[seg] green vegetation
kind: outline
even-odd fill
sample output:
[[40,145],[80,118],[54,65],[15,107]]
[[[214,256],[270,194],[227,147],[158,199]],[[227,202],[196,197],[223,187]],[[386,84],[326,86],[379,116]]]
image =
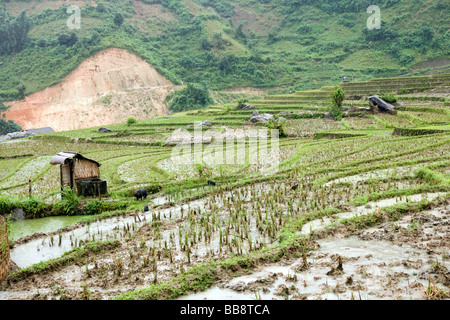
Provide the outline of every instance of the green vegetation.
[[129,126],[134,125],[137,121],[134,117],[130,117],[128,118],[127,119],[127,125]]
[[383,94],[381,97],[383,100],[389,103],[393,103],[397,102],[398,98],[394,95],[396,94],[390,93],[385,93],[387,94]]
[[336,87],[332,90],[331,95],[332,108],[331,111],[331,117],[335,119],[336,120],[341,120],[342,118],[343,113],[342,108],[342,104],[345,99],[346,95],[344,91],[343,91],[341,87]]
[[68,188],[64,192],[61,200],[50,204],[45,202],[41,197],[33,196],[22,199],[11,197],[0,196],[0,212],[4,214],[10,214],[15,209],[22,209],[26,219],[33,219],[42,218],[50,216],[61,216],[84,215],[97,215],[105,212],[124,209],[128,206],[126,202],[105,202],[94,199],[83,199],[77,196],[72,190]]
[[22,129],[20,125],[11,120],[8,120],[0,119],[0,135],[5,135],[9,133],[15,132],[22,131]]
[[204,108],[214,103],[213,99],[211,97],[207,87],[206,82],[201,85],[196,85],[190,84],[186,87],[172,93],[167,96],[166,100],[169,104],[169,110],[177,112],[188,110],[199,109]]
[[5,135],[9,133],[15,132],[22,131],[22,129],[20,125],[11,120],[7,120],[3,119],[5,116],[4,112],[9,108],[3,104],[3,100],[0,96],[0,114],[3,118],[0,118],[0,135]]
[[6,55],[14,53],[19,52],[25,48],[27,40],[27,35],[30,29],[30,24],[29,20],[26,16],[24,11],[19,15],[15,17],[12,16],[3,10],[0,13],[0,55]]
[[[80,6],[82,29],[67,29],[67,20],[71,17],[65,4],[58,8],[33,9],[33,1],[27,2],[11,0],[0,5],[0,19],[5,22],[0,33],[5,37],[0,54],[0,95],[7,101],[21,98],[20,91],[29,94],[59,82],[84,60],[102,49],[117,47],[126,49],[136,54],[151,64],[175,84],[199,84],[206,81],[211,89],[216,90],[228,87],[246,86],[278,88],[278,92],[284,93],[334,84],[345,76],[360,80],[397,75],[416,75],[448,71],[448,65],[439,63],[449,56],[450,36],[446,26],[448,5],[444,0],[429,3],[425,0],[412,2],[404,0],[384,1],[382,8],[382,30],[368,30],[365,23],[370,16],[365,12],[371,1],[269,1],[199,1],[170,0],[144,1],[106,1],[95,7],[88,3]],[[420,12],[421,24],[417,25],[406,12]],[[165,11],[160,17],[139,14],[139,10],[146,12]],[[238,12],[243,12],[256,19],[237,19]],[[13,8],[27,12],[13,16]],[[18,29],[13,33],[5,31]]]
[[[327,233],[340,232],[343,236],[449,203],[449,101],[434,88],[449,86],[448,66],[426,67],[429,60],[437,64],[448,55],[448,30],[444,29],[446,2],[391,0],[383,2],[383,29],[365,30],[367,1],[331,0],[268,1],[164,0],[123,1],[113,0],[82,5],[83,29],[67,31],[64,26],[67,16],[65,7],[27,12],[31,26],[25,47],[12,54],[0,56],[0,94],[8,98],[22,96],[58,82],[85,58],[104,48],[121,47],[136,53],[175,83],[186,85],[169,95],[166,102],[173,114],[139,121],[131,117],[119,124],[108,126],[113,132],[99,133],[97,128],[60,132],[0,143],[0,213],[8,215],[16,208],[22,208],[27,219],[63,215],[78,215],[87,232],[78,238],[71,231],[64,233],[75,249],[62,256],[12,273],[8,278],[10,285],[36,275],[58,271],[68,266],[81,265],[83,297],[89,298],[88,283],[107,288],[126,285],[141,290],[130,290],[115,299],[172,299],[209,288],[221,279],[254,271],[256,266],[291,258],[305,258],[308,251],[317,249],[315,239]],[[107,181],[109,194],[100,199],[79,197],[69,189],[61,193],[59,167],[49,165],[50,158],[62,150],[78,152],[101,163],[101,178]],[[214,131],[214,137],[182,151],[193,151],[196,158],[173,153],[178,134],[198,133],[194,123],[209,120],[213,126],[200,129],[205,136]],[[280,130],[278,159],[269,151],[256,146],[242,132],[256,128]],[[244,161],[231,164],[214,162],[216,134],[237,135],[224,149],[237,157],[244,153]],[[388,101],[403,102],[396,115],[368,112],[367,96],[378,94]],[[216,92],[219,88],[247,86],[272,88],[265,97]],[[248,121],[255,110],[243,110],[244,103],[252,104],[260,113],[274,114],[273,120],[259,125]],[[308,233],[305,224],[315,221],[332,221],[327,229]],[[150,196],[144,201],[135,200],[133,191],[144,187]],[[1,9],[12,10],[12,5],[27,7],[27,2],[14,1],[2,4]],[[419,12],[424,23],[417,27],[410,19],[411,12]],[[340,220],[338,214],[350,216],[364,207],[366,213]],[[420,229],[415,219],[408,226],[408,232]],[[61,230],[49,234],[51,247],[56,234],[62,237]],[[108,297],[109,290],[101,290],[94,297]],[[103,234],[102,221],[112,228]],[[350,76],[351,82],[341,83],[342,76]],[[105,96],[101,103],[109,104],[111,97]],[[146,15],[147,10],[154,10],[158,15]],[[225,101],[214,105],[213,98]],[[433,200],[424,198],[435,192]],[[325,116],[331,112],[336,121]]]
[[285,130],[284,124],[284,120],[282,120],[278,118],[271,118],[266,124],[267,128],[271,130],[278,130],[279,132],[279,136],[280,138],[284,138],[287,137],[287,134]]

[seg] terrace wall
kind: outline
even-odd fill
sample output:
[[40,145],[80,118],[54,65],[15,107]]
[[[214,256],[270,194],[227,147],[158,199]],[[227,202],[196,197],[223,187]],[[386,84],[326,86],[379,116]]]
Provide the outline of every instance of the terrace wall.
[[4,280],[7,276],[9,273],[11,264],[10,255],[8,236],[8,228],[6,220],[1,216],[0,217],[0,282]]

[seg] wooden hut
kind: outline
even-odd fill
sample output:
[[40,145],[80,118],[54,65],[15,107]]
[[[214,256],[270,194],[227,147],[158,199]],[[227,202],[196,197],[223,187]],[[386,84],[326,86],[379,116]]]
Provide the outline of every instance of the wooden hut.
[[63,190],[69,187],[78,195],[87,196],[95,196],[107,193],[107,182],[100,179],[100,168],[101,164],[94,160],[86,158],[79,153],[67,152],[60,152],[49,162],[53,165],[60,165],[60,171],[61,189]]

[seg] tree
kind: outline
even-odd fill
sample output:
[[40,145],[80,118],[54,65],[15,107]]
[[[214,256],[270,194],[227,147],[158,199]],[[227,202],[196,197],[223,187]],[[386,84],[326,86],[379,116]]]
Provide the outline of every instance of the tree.
[[73,32],[69,35],[65,34],[60,34],[58,37],[58,42],[61,46],[62,45],[69,47],[73,46],[78,40],[78,38],[75,32]]
[[209,40],[207,36],[205,36],[201,38],[200,41],[201,48],[204,50],[210,50],[212,47],[213,46],[210,40]]
[[341,87],[337,86],[336,86],[331,93],[331,95],[332,109],[330,113],[331,117],[337,120],[341,119],[343,114],[342,109],[342,104],[345,99],[346,94],[345,93]]
[[236,37],[245,39],[246,37],[245,32],[244,34],[243,29],[244,25],[248,24],[248,21],[246,20],[241,20],[240,22],[239,20],[238,26],[236,30],[235,35]]
[[278,34],[280,30],[280,26],[279,28],[276,24],[275,27],[274,25],[270,31],[269,31],[268,35],[268,39],[269,43],[273,43],[277,41],[278,41]]
[[8,120],[0,119],[0,135],[5,135],[9,133],[15,132],[22,131],[22,130],[21,126],[17,124],[13,121],[12,120]]
[[187,110],[198,109],[203,108],[214,103],[214,101],[211,97],[206,83],[202,83],[201,85],[195,84],[188,84],[188,86],[182,89],[177,91],[171,95],[167,97],[166,101],[170,101],[169,105],[169,109],[176,112]]
[[25,85],[21,83],[17,88],[18,96],[20,99],[24,99],[25,97],[26,86]]
[[119,27],[123,24],[124,20],[124,18],[122,14],[121,13],[117,13],[114,18],[114,24]]
[[107,12],[106,8],[104,4],[100,2],[97,6],[96,9],[97,12],[101,12],[102,13]]
[[226,43],[227,43],[225,39],[222,37],[222,33],[220,32],[214,32],[213,35],[213,45],[218,49],[223,49]]
[[15,18],[14,18],[8,14],[1,12],[0,19],[0,55],[9,54],[23,50],[25,48],[28,38],[27,36],[31,26],[29,20],[25,14],[25,10]]

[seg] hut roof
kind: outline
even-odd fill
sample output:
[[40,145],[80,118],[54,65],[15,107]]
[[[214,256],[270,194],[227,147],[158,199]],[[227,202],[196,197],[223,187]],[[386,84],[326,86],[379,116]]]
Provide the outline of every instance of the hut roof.
[[26,132],[38,134],[43,134],[52,133],[56,132],[50,127],[43,127],[45,128],[41,128],[27,129]]
[[73,160],[74,159],[83,160],[87,160],[95,163],[99,166],[101,166],[101,164],[95,160],[89,159],[85,157],[78,153],[68,152],[60,152],[55,156],[51,159],[50,164],[55,165],[61,164],[59,165],[65,164],[69,161]]

